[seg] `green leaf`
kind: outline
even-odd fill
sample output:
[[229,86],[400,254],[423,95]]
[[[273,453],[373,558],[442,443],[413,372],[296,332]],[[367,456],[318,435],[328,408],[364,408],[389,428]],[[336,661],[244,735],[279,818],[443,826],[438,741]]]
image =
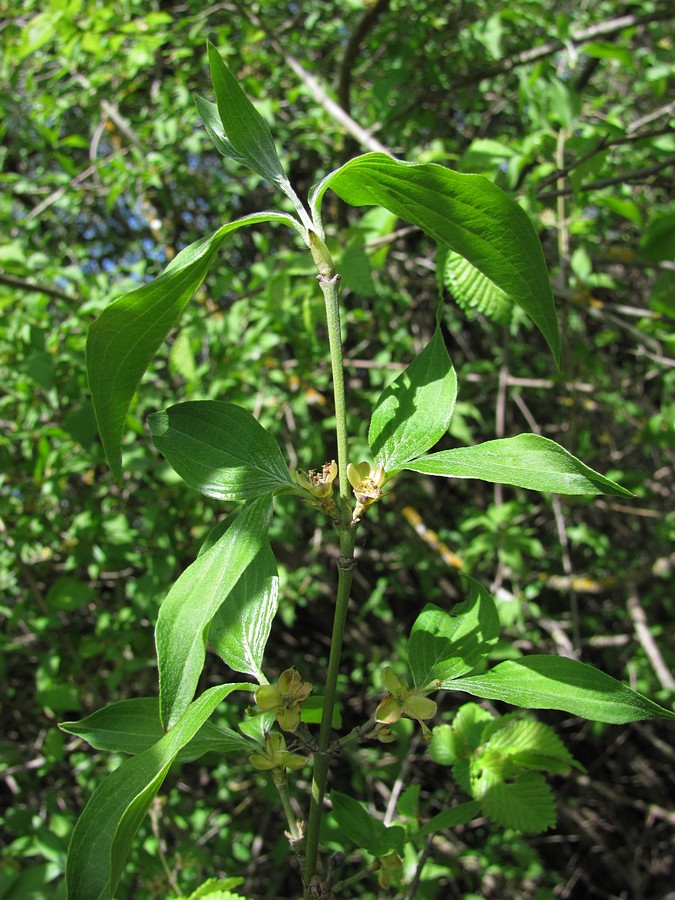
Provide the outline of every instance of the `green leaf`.
[[480,812],[480,804],[474,800],[458,803],[456,806],[446,809],[434,816],[412,836],[413,840],[453,828],[466,824],[476,817]]
[[[122,752],[136,755],[145,751],[159,741],[165,734],[160,722],[158,697],[148,698],[134,698],[117,702],[97,711],[78,721],[63,722],[59,724],[61,730],[80,737],[96,749],[111,752]],[[180,752],[178,756],[179,761],[193,760],[212,750],[222,753],[250,749],[250,743],[230,729],[216,726],[206,721],[198,732]]]
[[574,759],[556,733],[544,723],[531,718],[522,718],[523,713],[514,713],[496,719],[485,728],[483,739],[491,748],[498,751],[517,765],[521,767],[556,773],[564,773],[574,766],[582,768]]
[[89,329],[86,348],[86,360],[90,389],[99,430],[107,458],[116,480],[121,482],[122,474],[121,443],[126,417],[134,394],[146,369],[192,295],[201,284],[224,238],[241,227],[267,221],[281,222],[303,233],[302,225],[291,216],[279,212],[267,211],[247,216],[224,225],[211,235],[197,241],[179,253],[158,278],[117,299],[103,311]]
[[551,288],[540,242],[527,214],[498,187],[482,176],[457,173],[433,163],[414,164],[396,160],[382,153],[370,153],[353,159],[327,177],[313,189],[310,199],[313,208],[317,210],[328,187],[348,203],[355,206],[378,205],[415,224],[437,241],[448,246],[467,260],[500,288],[529,315],[545,337],[558,367],[561,359],[561,345]]
[[512,317],[513,304],[507,294],[499,288],[479,270],[460,255],[452,251],[447,251],[447,255],[443,263],[443,282],[453,295],[457,303],[467,314],[476,311],[500,324],[508,324]]
[[404,830],[399,826],[387,827],[379,820],[370,815],[357,800],[350,796],[333,790],[330,796],[334,815],[338,824],[347,837],[361,849],[365,850],[376,857],[382,857],[392,850],[401,853],[405,836]]
[[253,170],[272,183],[283,184],[287,179],[277,153],[269,127],[250,101],[214,46],[208,42],[208,56],[213,86],[215,91],[218,111],[224,133],[240,158]]
[[432,339],[422,351],[381,395],[372,414],[368,436],[368,441],[377,463],[382,463],[386,472],[396,471],[405,463],[429,449],[446,433],[452,417],[457,393],[456,376],[439,327],[435,329]]
[[537,772],[515,771],[498,753],[491,753],[488,747],[485,752],[471,759],[471,793],[479,801],[483,812],[499,825],[525,832],[540,832],[556,824],[556,811],[552,793],[544,777]]
[[195,94],[194,98],[197,109],[206,130],[217,151],[225,157],[233,159],[240,163],[245,164],[246,160],[235,148],[227,138],[224,127],[219,114],[217,104]]
[[586,466],[554,441],[535,434],[522,434],[513,437],[489,441],[474,446],[442,451],[424,456],[406,464],[405,469],[431,475],[461,478],[474,478],[493,483],[501,483],[534,490],[564,494],[593,495],[602,493],[623,496],[633,496],[631,492]]
[[208,879],[193,892],[189,895],[188,900],[246,900],[244,896],[230,890],[239,886],[245,882],[244,877],[231,877],[226,879],[212,878]]
[[278,581],[276,560],[269,544],[266,540],[257,554],[241,575],[225,603],[218,609],[211,623],[208,639],[213,648],[228,666],[235,671],[253,675],[261,684],[265,681],[261,668],[265,648],[278,606]]
[[181,403],[149,416],[148,421],[155,445],[182,479],[193,488],[208,496],[223,500],[246,500],[294,486],[288,469],[276,440],[247,410],[230,403],[204,400]]
[[66,871],[67,894],[70,900],[112,900],[118,884],[135,834],[151,803],[178,753],[193,737],[223,699],[235,690],[247,690],[251,687],[243,682],[212,687],[190,705],[172,730],[146,751],[125,761],[98,786],[77,822],[70,843]]
[[568,658],[545,655],[533,655],[517,660],[507,660],[483,675],[447,680],[442,685],[443,689],[464,691],[478,697],[500,700],[522,708],[562,710],[592,720],[615,724],[655,718],[675,719],[675,714],[633,691],[613,678],[589,665]]
[[443,765],[454,765],[458,759],[467,758],[481,743],[486,724],[493,721],[493,714],[474,703],[465,703],[456,712],[451,724],[446,723],[436,726],[432,730],[432,739],[429,745],[429,754],[434,761]]
[[408,658],[415,686],[422,689],[435,679],[443,680],[456,677],[469,671],[482,661],[497,641],[500,628],[499,617],[492,597],[478,582],[467,576],[463,576],[469,584],[469,596],[465,601],[454,606],[450,613],[433,604],[427,604],[413,625],[408,644]]
[[213,547],[203,554],[184,571],[174,585],[160,607],[156,628],[156,641],[159,673],[161,721],[169,729],[180,717],[192,699],[203,667],[208,632],[212,619],[243,573],[262,547],[271,518],[272,506],[272,495],[265,495],[235,514],[229,527]]

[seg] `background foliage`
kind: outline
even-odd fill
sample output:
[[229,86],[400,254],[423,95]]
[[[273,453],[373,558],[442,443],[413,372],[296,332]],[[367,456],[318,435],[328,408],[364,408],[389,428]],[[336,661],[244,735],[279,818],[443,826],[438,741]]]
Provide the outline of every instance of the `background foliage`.
[[[512,642],[498,646],[494,659],[514,651],[574,653],[664,703],[672,701],[673,318],[675,317],[673,6],[648,0],[638,9],[610,0],[579,9],[528,0],[514,2],[145,3],[26,1],[0,23],[0,548],[2,642],[2,855],[0,897],[58,897],[71,824],[103,771],[119,762],[93,753],[55,723],[79,718],[113,700],[155,694],[153,629],[158,605],[209,529],[229,507],[188,491],[153,449],[143,422],[174,399],[223,398],[246,407],[274,432],[293,464],[314,467],[331,458],[329,376],[320,295],[292,236],[279,229],[237,233],[157,360],[133,409],[121,490],[102,459],[84,375],[84,339],[91,320],[115,296],[157,274],[172,255],[204,233],[231,219],[276,203],[258,177],[216,155],[196,114],[192,93],[210,96],[204,39],[210,38],[271,123],[286,168],[299,192],[355,153],[374,148],[373,140],[408,160],[442,162],[460,171],[484,173],[516,197],[537,224],[554,283],[566,352],[563,373],[557,374],[539,334],[520,316],[466,300],[453,260],[438,261],[433,244],[382,210],[348,210],[332,199],[331,251],[341,263],[346,329],[351,428],[365,456],[368,411],[385,385],[431,337],[438,282],[447,294],[444,334],[458,376],[459,400],[451,431],[439,450],[529,430],[554,438],[589,464],[637,494],[635,502],[607,498],[554,500],[476,482],[400,479],[362,531],[351,630],[346,641],[349,700],[341,712],[347,729],[371,714],[381,685],[381,667],[404,650],[404,636],[425,602],[447,605],[458,595],[458,561],[491,587]],[[672,869],[672,752],[661,724],[608,728],[548,713],[574,755],[589,769],[560,783],[561,813],[556,831],[531,839],[478,824],[450,831],[431,847],[417,896],[657,897],[666,891]],[[139,874],[118,896],[166,896],[172,889],[189,894],[206,876],[243,875],[247,897],[284,897],[283,863],[289,853],[279,818],[269,804],[272,788],[230,759],[213,770],[190,764],[171,774],[131,860]],[[307,660],[327,652],[325,559],[338,555],[331,529],[318,530],[314,516],[279,502],[271,536],[283,578],[280,616],[273,633],[271,663],[279,671],[294,664],[311,679]],[[422,764],[423,747],[405,763],[405,746],[391,745],[375,766],[379,748],[357,750],[358,767],[337,767],[334,784],[383,812],[398,798],[402,765],[418,786],[426,810],[441,809],[442,768]],[[370,145],[345,132],[325,95],[370,132]],[[206,671],[202,688],[223,680],[217,658]]]

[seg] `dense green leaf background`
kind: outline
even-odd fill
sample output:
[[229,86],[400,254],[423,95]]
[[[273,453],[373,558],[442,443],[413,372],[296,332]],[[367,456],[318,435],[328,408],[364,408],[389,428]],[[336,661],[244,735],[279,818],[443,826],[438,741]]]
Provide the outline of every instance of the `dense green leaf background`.
[[[323,200],[328,243],[342,273],[353,462],[369,458],[368,425],[376,399],[433,338],[438,283],[444,285],[443,339],[457,375],[458,395],[450,431],[429,452],[442,452],[530,431],[556,441],[584,463],[637,495],[548,499],[517,488],[406,473],[397,478],[361,528],[351,630],[346,636],[344,728],[371,716],[382,691],[381,668],[406,656],[407,634],[427,602],[447,610],[468,595],[449,562],[457,559],[495,595],[505,637],[492,652],[493,664],[520,654],[581,652],[581,658],[664,705],[672,702],[672,474],[675,463],[674,349],[673,4],[647,0],[638,9],[607,0],[581,6],[529,0],[451,4],[437,0],[260,4],[257,20],[244,4],[24,1],[3,16],[0,54],[0,598],[1,813],[0,898],[62,897],[65,853],[76,818],[102,777],[125,757],[101,753],[55,727],[117,701],[157,695],[153,633],[160,604],[209,533],[235,506],[188,490],[152,445],[146,417],[179,402],[206,398],[242,405],[274,435],[286,460],[307,469],[335,457],[321,296],[294,232],[262,223],[227,236],[212,268],[144,379],[124,425],[124,481],[116,486],[101,449],[83,367],[87,329],[112,299],[155,278],[182,249],[234,219],[290,203],[239,162],[219,155],[200,122],[193,93],[213,103],[205,40],[218,48],[269,126],[281,161],[300,195],[353,156],[385,146],[399,158],[484,175],[517,199],[538,232],[552,279],[563,342],[563,370],[557,374],[542,336],[518,310],[507,325],[489,320],[479,295],[453,303],[445,264],[435,277],[436,247],[423,233],[381,208],[349,209],[330,191]],[[566,783],[554,837],[529,840],[483,824],[452,828],[431,850],[417,896],[444,897],[449,889],[485,897],[657,897],[671,889],[672,830],[667,821],[669,724],[600,727],[543,710],[589,773],[583,784]],[[165,897],[173,891],[167,872],[186,896],[208,877],[243,876],[242,896],[280,898],[296,893],[281,821],[271,813],[272,793],[245,765],[212,755],[168,773],[116,897]],[[279,605],[264,673],[272,681],[291,664],[313,681],[325,660],[336,536],[292,497],[280,497],[269,534],[279,565]],[[364,745],[336,773],[335,790],[365,800],[381,819],[408,747],[404,722],[398,741],[385,749]],[[419,793],[420,821],[465,822],[448,814],[450,781],[419,752],[405,770]],[[356,142],[285,54],[291,54],[380,144]],[[211,651],[198,689],[237,679]],[[210,720],[233,728],[246,703],[230,696]],[[446,696],[439,720],[456,706]]]

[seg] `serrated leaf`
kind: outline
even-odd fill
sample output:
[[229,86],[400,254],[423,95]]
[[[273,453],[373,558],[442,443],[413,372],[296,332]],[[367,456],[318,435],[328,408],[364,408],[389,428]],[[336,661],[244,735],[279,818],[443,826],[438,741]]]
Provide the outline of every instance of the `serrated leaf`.
[[269,542],[265,541],[258,553],[240,577],[225,603],[220,606],[211,623],[208,638],[210,644],[227,665],[236,672],[251,674],[261,683],[265,680],[261,668],[265,648],[278,606],[278,579],[276,561]]
[[370,153],[353,159],[329,175],[313,188],[309,198],[313,209],[318,210],[325,190],[330,189],[353,206],[378,205],[417,225],[438,242],[446,245],[466,259],[501,289],[530,316],[545,338],[559,367],[561,356],[561,345],[551,288],[542,249],[537,235],[525,212],[498,187],[482,176],[457,173],[433,163],[414,164],[396,160],[382,153]]
[[443,680],[456,677],[473,669],[487,654],[498,638],[500,626],[499,617],[493,599],[480,583],[467,576],[463,576],[469,584],[469,596],[465,601],[456,605],[448,612],[433,604],[427,604],[413,625],[408,643],[408,658],[415,686],[422,689],[436,679]]
[[247,500],[293,486],[287,465],[276,440],[248,411],[231,403],[205,400],[183,402],[148,417],[154,443],[180,477],[191,487],[208,496],[223,500]]
[[474,796],[479,799],[482,811],[497,824],[523,832],[536,833],[554,826],[556,822],[556,810],[552,793],[543,776],[534,772],[520,772],[512,775],[505,781],[499,766],[490,767],[481,756],[472,773],[471,785]]
[[552,729],[542,722],[529,718],[522,718],[522,713],[504,716],[487,726],[483,735],[483,739],[489,747],[498,751],[518,765],[527,768],[558,773],[568,772],[571,767],[578,765],[561,740]]
[[216,878],[211,878],[206,881],[190,894],[188,900],[222,900],[247,900],[243,896],[237,893],[233,893],[232,889],[244,884],[245,879],[241,877],[231,877],[222,879]]
[[[116,702],[79,720],[60,723],[59,728],[66,732],[80,737],[96,749],[111,752],[122,752],[134,755],[144,752],[160,740],[165,733],[161,725],[159,714],[159,698],[134,698]],[[213,750],[223,753],[250,749],[251,744],[235,732],[227,728],[218,727],[206,721],[198,732],[178,754],[178,760],[182,762],[196,759],[205,753]]]
[[485,442],[474,446],[442,451],[424,456],[406,464],[404,469],[431,475],[460,478],[474,478],[493,483],[501,483],[544,492],[583,495],[608,494],[622,496],[633,496],[631,492],[586,466],[554,441],[535,434],[522,434],[514,437]]
[[513,303],[505,292],[498,287],[466,259],[452,251],[448,251],[444,266],[444,282],[461,308],[467,313],[477,312],[500,324],[508,324],[512,316]]
[[464,703],[456,713],[451,724],[442,724],[433,728],[429,751],[432,758],[441,765],[454,765],[458,759],[467,758],[481,744],[485,730],[494,719],[493,715],[488,711],[473,703]]
[[424,837],[466,824],[476,817],[480,812],[481,806],[477,801],[471,800],[460,803],[450,808],[446,809],[434,816],[411,837],[414,840],[420,837]]
[[66,870],[67,897],[71,900],[112,900],[123,871],[124,865],[135,834],[178,753],[193,737],[223,699],[235,690],[245,690],[250,687],[245,682],[213,687],[189,705],[175,727],[148,750],[125,761],[98,786],[77,822],[70,842]]
[[456,376],[440,330],[436,328],[433,337],[424,349],[381,395],[372,414],[368,436],[368,442],[377,463],[381,463],[386,472],[396,471],[405,463],[429,449],[446,433],[452,417],[457,393]]
[[208,56],[213,86],[215,91],[218,112],[224,133],[240,158],[254,171],[270,182],[280,184],[287,181],[283,168],[279,159],[269,127],[250,101],[214,46],[208,42]]
[[89,329],[86,347],[86,363],[90,388],[99,431],[107,458],[116,480],[120,483],[122,476],[122,460],[121,443],[127,414],[134,394],[145,372],[157,351],[177,321],[187,302],[203,281],[214,257],[226,236],[244,226],[271,221],[281,222],[303,233],[303,228],[297,220],[284,213],[267,211],[247,216],[224,225],[211,235],[197,241],[179,253],[158,278],[117,299],[101,313]]
[[455,732],[450,724],[446,723],[436,726],[432,730],[432,738],[428,746],[428,751],[429,755],[434,762],[443,765],[452,765],[457,759],[459,754],[458,751]]
[[502,662],[483,675],[448,680],[442,684],[443,689],[464,691],[482,698],[499,700],[520,707],[535,709],[557,709],[592,720],[616,724],[655,718],[675,719],[675,714],[630,689],[611,677],[589,665],[568,658],[545,655],[532,655],[521,659]]
[[161,718],[166,728],[170,728],[180,717],[193,697],[204,664],[207,636],[211,621],[245,570],[261,549],[271,519],[272,505],[271,495],[265,495],[251,503],[231,519],[231,524],[213,547],[203,554],[184,571],[174,585],[160,607],[156,628],[156,641],[159,673]]
[[330,796],[334,815],[338,824],[347,837],[361,849],[365,850],[376,857],[382,857],[394,849],[401,854],[406,831],[399,826],[386,826],[379,820],[370,815],[357,800],[350,796],[333,790]]

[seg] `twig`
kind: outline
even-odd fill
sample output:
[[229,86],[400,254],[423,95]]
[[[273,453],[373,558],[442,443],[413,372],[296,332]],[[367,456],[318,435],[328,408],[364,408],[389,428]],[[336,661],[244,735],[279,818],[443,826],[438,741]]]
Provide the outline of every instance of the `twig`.
[[671,155],[667,159],[653,165],[634,170],[618,176],[614,176],[583,184],[576,188],[567,187],[539,194],[539,199],[543,201],[583,192],[600,189],[617,184],[624,184],[634,182],[640,182],[652,175],[656,174],[671,166],[675,165],[675,155]]
[[100,159],[75,176],[65,185],[57,189],[48,196],[29,212],[23,219],[23,224],[26,224],[41,214],[47,208],[57,201],[65,194],[68,189],[75,187],[97,172],[99,167],[111,161],[119,156],[124,156],[129,152],[127,148],[122,148],[107,156]]
[[[567,42],[576,45],[586,43],[618,33],[626,29],[653,22],[667,20],[675,17],[675,11],[671,4],[649,14],[641,15],[629,14],[571,32]],[[457,82],[457,87],[465,87],[491,77],[510,72],[515,68],[535,62],[552,55],[565,48],[566,43],[557,39],[545,44],[526,50],[500,62],[496,65],[472,72]]]
[[244,16],[248,18],[251,23],[264,32],[270,43],[283,59],[289,68],[293,70],[310,92],[314,98],[334,120],[344,127],[346,131],[354,137],[360,145],[372,151],[381,152],[391,155],[391,151],[361,126],[330,97],[318,79],[303,67],[296,57],[286,51],[273,34],[268,30],[260,19],[249,9],[237,3],[236,6]]
[[669,126],[662,128],[613,140],[606,136],[601,139],[595,147],[586,153],[576,158],[569,164],[563,165],[540,182],[538,186],[538,192],[556,181],[561,177],[567,175],[580,165],[603,151],[630,143],[635,143],[658,136],[675,134],[675,129]]
[[78,297],[67,294],[55,288],[40,285],[27,279],[8,275],[0,271],[0,283],[26,291],[39,293],[59,299],[70,301],[78,301]]
[[635,628],[636,635],[656,675],[664,689],[675,691],[675,679],[666,665],[649,629],[646,616],[636,592],[632,592],[627,601],[627,607]]
[[352,33],[346,46],[340,69],[337,94],[341,108],[347,113],[351,113],[351,100],[350,95],[353,69],[361,46],[367,34],[371,31],[379,17],[388,9],[390,0],[377,0],[374,4],[366,9],[357,26]]

